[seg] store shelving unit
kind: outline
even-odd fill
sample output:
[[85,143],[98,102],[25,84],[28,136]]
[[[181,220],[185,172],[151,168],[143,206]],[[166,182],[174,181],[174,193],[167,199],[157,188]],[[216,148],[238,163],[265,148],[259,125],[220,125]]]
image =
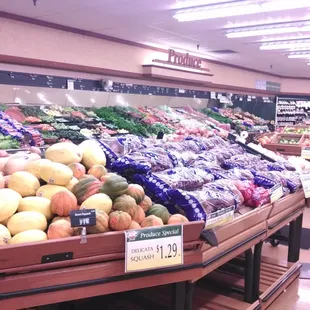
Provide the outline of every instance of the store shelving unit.
[[[176,310],[188,310],[195,309],[196,297],[193,305],[193,294],[199,294],[199,303],[204,303],[206,310],[213,301],[224,306],[228,299],[231,309],[264,309],[298,276],[300,266],[298,262],[300,243],[302,216],[306,203],[303,192],[299,191],[275,202],[253,210],[237,217],[231,222],[215,230],[216,246],[209,245],[199,237],[203,228],[203,222],[193,222],[184,226],[184,266],[126,274],[124,270],[124,237],[123,232],[89,236],[86,244],[80,245],[80,237],[27,245],[18,245],[0,249],[1,270],[0,285],[0,307],[7,310],[55,303],[133,290],[138,289],[137,294],[143,293],[142,288],[173,284],[174,288],[169,294],[171,303]],[[244,296],[244,301],[210,291],[208,288],[202,288],[207,291],[203,295],[195,291],[197,282],[216,271],[220,267],[237,259],[243,261],[244,277],[237,283]],[[289,252],[288,263],[271,262],[261,257],[261,248],[266,239],[290,222]],[[269,282],[264,281],[265,274],[278,269],[277,276],[269,277]],[[152,288],[152,293],[144,296],[150,299],[154,298],[156,290]],[[134,302],[139,303],[139,297]],[[255,247],[254,253],[251,247]]]
[[280,127],[291,126],[299,124],[309,117],[310,113],[310,99],[308,98],[281,97],[277,97],[276,112],[276,125]]

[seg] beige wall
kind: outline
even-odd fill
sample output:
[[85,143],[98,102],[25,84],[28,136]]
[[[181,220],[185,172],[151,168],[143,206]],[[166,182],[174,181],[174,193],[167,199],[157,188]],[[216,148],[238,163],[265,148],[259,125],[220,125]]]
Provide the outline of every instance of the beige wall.
[[[158,59],[167,60],[167,54],[165,53],[138,47],[102,40],[80,35],[24,23],[0,18],[0,54],[5,55],[30,58],[65,63],[123,71],[142,74],[143,72],[142,64],[150,63],[154,59]],[[307,80],[285,79],[274,77],[267,74],[261,74],[245,70],[237,69],[223,65],[204,62],[203,67],[209,68],[214,75],[207,80],[215,84],[228,85],[255,89],[255,84],[256,80],[265,80],[282,83],[282,92],[310,93]],[[64,75],[69,76],[68,72],[56,70],[58,71],[28,67],[23,67],[1,64],[0,70],[5,70],[20,71],[27,72]],[[90,75],[72,72],[71,76],[76,77],[102,78],[102,76]],[[134,80],[124,79],[124,82],[135,82]],[[190,86],[190,88],[203,89],[203,88]],[[154,85],[158,85],[158,82],[153,82]],[[120,81],[120,77],[114,79]],[[145,84],[153,84],[147,81]],[[175,85],[180,86],[176,81]],[[165,86],[165,82],[160,84]],[[177,75],[181,76],[182,72]]]

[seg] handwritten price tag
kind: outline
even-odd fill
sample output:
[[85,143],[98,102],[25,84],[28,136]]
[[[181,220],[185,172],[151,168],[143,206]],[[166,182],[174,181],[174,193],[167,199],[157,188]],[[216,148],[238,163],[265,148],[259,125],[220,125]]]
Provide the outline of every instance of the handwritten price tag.
[[281,184],[278,184],[276,185],[272,188],[270,190],[270,199],[271,203],[275,202],[280,199],[283,195],[284,194],[283,192],[283,188]]
[[166,268],[169,267],[183,264],[183,225],[175,225],[173,226],[155,227],[151,228],[136,230],[125,231],[125,272],[134,272],[152,269]]
[[310,147],[304,147],[306,148],[302,149],[301,153],[301,157],[305,159],[310,159]]
[[305,196],[305,198],[310,198],[310,175],[301,175],[301,180]]

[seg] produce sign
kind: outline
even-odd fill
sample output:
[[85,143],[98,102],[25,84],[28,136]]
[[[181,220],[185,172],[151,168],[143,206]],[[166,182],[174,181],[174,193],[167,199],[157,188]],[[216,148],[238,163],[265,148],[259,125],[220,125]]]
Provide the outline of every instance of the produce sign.
[[278,184],[276,185],[272,188],[270,190],[270,199],[271,203],[275,202],[280,199],[283,195],[283,188],[281,184]]
[[174,225],[172,226],[151,228],[125,231],[125,272],[134,272],[152,269],[166,268],[169,267],[183,264],[183,225]]
[[220,210],[216,212],[210,214],[206,221],[205,229],[212,229],[219,226],[223,225],[234,220],[234,212],[235,208],[233,205],[232,207],[224,209],[225,210]]
[[94,209],[85,209],[83,210],[76,210],[70,211],[70,216],[71,226],[74,227],[80,227],[95,226],[96,224],[96,210]]
[[308,174],[306,175],[301,175],[301,180],[303,188],[305,194],[305,198],[310,198],[310,175]]

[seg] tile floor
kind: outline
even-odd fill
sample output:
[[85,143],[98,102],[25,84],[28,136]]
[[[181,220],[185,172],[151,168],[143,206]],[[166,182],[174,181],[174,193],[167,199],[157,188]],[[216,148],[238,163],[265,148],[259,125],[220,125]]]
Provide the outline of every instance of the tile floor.
[[[298,279],[267,309],[272,310],[301,310],[310,309],[310,279],[306,280]],[[280,245],[277,247],[273,247],[266,243],[263,248],[263,255],[273,258],[281,259],[285,260],[287,256],[287,247]],[[301,250],[300,257],[300,262],[305,263],[310,263],[310,250]],[[310,228],[310,208],[306,208],[303,219],[303,228]]]

